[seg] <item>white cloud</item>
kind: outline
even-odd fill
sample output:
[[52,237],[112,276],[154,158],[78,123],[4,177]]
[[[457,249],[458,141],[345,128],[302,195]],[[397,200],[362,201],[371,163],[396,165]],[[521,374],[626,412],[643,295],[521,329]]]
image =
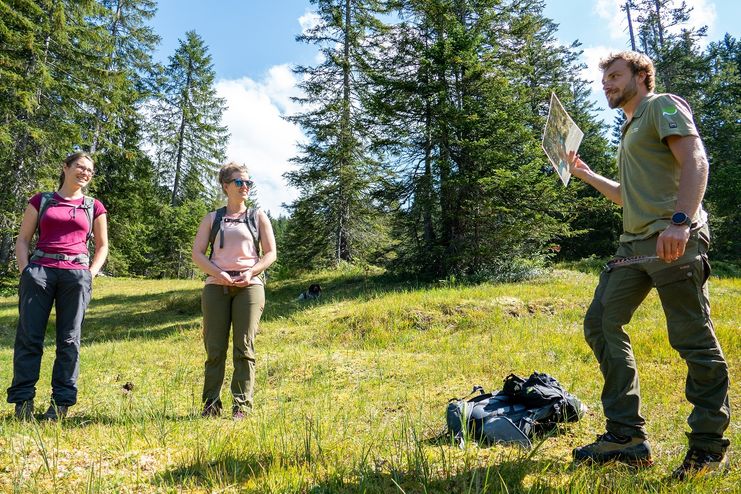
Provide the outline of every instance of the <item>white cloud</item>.
[[601,18],[607,21],[607,32],[611,39],[625,39],[625,32],[627,28],[627,18],[624,13],[620,10],[620,6],[625,3],[621,0],[597,0],[594,7],[594,12]]
[[307,10],[303,16],[299,17],[298,21],[301,27],[302,33],[305,34],[310,30],[322,23],[322,19],[317,13],[313,11]]
[[272,67],[261,82],[246,77],[235,80],[220,80],[216,86],[219,96],[226,99],[228,108],[223,117],[223,124],[227,126],[231,135],[227,148],[227,159],[245,163],[256,183],[257,200],[262,208],[275,216],[286,211],[281,208],[281,203],[290,203],[298,196],[297,191],[289,187],[281,175],[295,166],[288,160],[298,154],[297,143],[303,139],[303,134],[298,126],[283,119],[283,115],[293,113],[298,109],[289,97],[298,94],[295,77],[287,66],[282,65]]
[[713,32],[716,25],[717,13],[715,3],[711,2],[708,0],[687,0],[687,5],[694,8],[691,14],[690,23],[694,26],[700,27],[703,26],[708,26],[709,35],[704,42],[715,37]]
[[[607,22],[607,31],[611,39],[627,40],[629,37],[627,33],[628,25],[626,13],[620,9],[625,4],[625,0],[596,0],[594,7],[594,11],[596,15]],[[686,5],[693,9],[690,16],[689,26],[697,28],[704,26],[708,26],[711,35],[713,30],[717,16],[715,4],[710,0],[685,0]],[[671,6],[676,7],[682,3],[678,0],[674,0]],[[636,25],[636,18],[634,14],[632,18],[635,33]],[[673,29],[677,31],[683,27],[689,27],[688,26],[678,26]],[[708,42],[706,37],[702,42]]]

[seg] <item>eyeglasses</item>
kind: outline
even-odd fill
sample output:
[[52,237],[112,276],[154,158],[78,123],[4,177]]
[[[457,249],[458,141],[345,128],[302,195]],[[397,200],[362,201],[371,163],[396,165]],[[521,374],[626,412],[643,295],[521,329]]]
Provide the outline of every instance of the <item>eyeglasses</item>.
[[75,168],[76,168],[77,171],[88,174],[91,176],[94,176],[94,169],[86,166],[82,164],[76,164]]
[[252,180],[233,179],[226,182],[229,183],[234,183],[237,187],[242,188],[240,187],[246,186],[249,188],[253,187],[254,183]]

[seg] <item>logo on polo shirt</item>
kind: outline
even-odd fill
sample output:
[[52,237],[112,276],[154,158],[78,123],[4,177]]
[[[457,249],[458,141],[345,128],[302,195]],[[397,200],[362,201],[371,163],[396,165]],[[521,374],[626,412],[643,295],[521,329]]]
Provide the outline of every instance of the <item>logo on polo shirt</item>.
[[662,108],[662,114],[666,119],[668,123],[669,128],[677,128],[677,124],[671,117],[677,114],[678,110],[676,106],[671,105]]

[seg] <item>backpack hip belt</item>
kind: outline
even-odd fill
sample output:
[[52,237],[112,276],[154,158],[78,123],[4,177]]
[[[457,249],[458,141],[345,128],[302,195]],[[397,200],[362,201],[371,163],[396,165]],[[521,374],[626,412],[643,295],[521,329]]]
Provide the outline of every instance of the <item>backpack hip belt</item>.
[[71,261],[86,267],[89,266],[90,259],[88,255],[83,253],[75,255],[69,255],[57,253],[47,253],[40,250],[36,248],[30,258],[31,261],[37,260],[41,258],[49,258],[57,260]]

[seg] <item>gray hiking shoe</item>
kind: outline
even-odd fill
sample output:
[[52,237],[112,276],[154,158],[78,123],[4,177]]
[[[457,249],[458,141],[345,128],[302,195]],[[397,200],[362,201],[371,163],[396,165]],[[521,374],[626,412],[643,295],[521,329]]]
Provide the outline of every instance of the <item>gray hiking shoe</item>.
[[15,408],[14,415],[17,420],[22,421],[32,421],[34,418],[33,411],[34,413],[34,404],[33,400],[27,400],[15,404]]
[[625,436],[618,436],[607,431],[606,433],[598,436],[595,442],[581,447],[575,448],[572,453],[575,462],[587,462],[598,463],[619,462],[638,467],[644,467],[651,466],[653,463],[651,456],[651,449],[647,440],[642,438]]
[[728,470],[729,466],[729,458],[727,453],[713,453],[696,448],[690,448],[687,453],[681,465],[672,472],[672,477],[678,480],[683,480],[694,477],[722,473]]
[[66,418],[68,411],[68,406],[62,405],[57,405],[52,403],[42,417],[45,420],[55,422],[60,420]]

